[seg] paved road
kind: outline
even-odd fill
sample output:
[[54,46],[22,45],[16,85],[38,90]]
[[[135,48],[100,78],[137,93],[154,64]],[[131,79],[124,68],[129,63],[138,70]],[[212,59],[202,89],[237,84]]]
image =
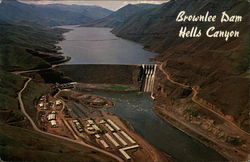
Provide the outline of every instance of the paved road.
[[32,119],[27,113],[25,109],[24,104],[22,98],[22,93],[26,88],[29,83],[29,82],[33,79],[29,78],[28,79],[25,83],[23,87],[19,92],[18,95],[18,99],[20,106],[22,112],[30,122],[34,130],[42,134],[48,135],[51,136],[65,140],[71,142],[82,145],[86,147],[97,151],[107,155],[115,159],[120,162],[123,162],[124,160],[117,156],[111,153],[99,148],[88,144],[82,141],[76,140],[72,140],[72,139],[60,136],[46,132],[43,131],[38,128]]
[[36,72],[49,70],[61,65],[62,65],[66,62],[68,58],[66,57],[65,57],[62,63],[58,64],[55,64],[50,67],[46,68],[35,69],[31,70],[19,71],[15,71],[11,73],[15,74],[20,74],[27,73]]
[[168,72],[163,69],[164,63],[161,63],[160,67],[159,65],[159,70],[163,72],[168,80],[172,83],[186,89],[191,89],[193,92],[192,101],[206,109],[214,114],[220,118],[224,121],[226,121],[230,126],[230,127],[235,129],[235,130],[240,132],[245,135],[249,137],[250,133],[247,132],[238,127],[236,124],[231,121],[227,119],[221,114],[211,109],[205,104],[199,101],[197,96],[198,94],[198,88],[195,86],[192,87],[188,85],[186,85],[182,83],[177,82],[171,79],[171,78]]

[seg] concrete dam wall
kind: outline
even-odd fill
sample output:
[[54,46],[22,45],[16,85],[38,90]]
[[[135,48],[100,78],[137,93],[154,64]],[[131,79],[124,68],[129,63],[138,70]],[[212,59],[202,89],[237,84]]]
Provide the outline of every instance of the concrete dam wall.
[[94,84],[116,84],[133,85],[137,87],[142,91],[147,92],[151,92],[153,88],[155,69],[156,69],[156,65],[121,65],[117,65],[109,64],[111,65],[97,64],[98,65],[92,64],[86,64],[78,65],[72,64],[74,65],[63,65],[59,67],[55,68],[60,71],[75,81],[78,82]]

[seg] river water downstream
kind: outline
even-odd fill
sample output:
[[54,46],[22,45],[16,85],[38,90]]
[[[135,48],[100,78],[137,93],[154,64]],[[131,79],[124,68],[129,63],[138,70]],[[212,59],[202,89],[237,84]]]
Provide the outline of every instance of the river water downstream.
[[[171,155],[175,161],[226,161],[221,155],[187,135],[163,120],[152,112],[153,101],[150,97],[151,94],[135,92],[117,92],[97,91],[92,93],[103,96],[111,100],[115,103],[115,107],[107,110],[120,116],[131,124],[135,131],[157,148]],[[64,34],[65,38],[66,39],[58,44],[62,47],[62,52],[66,55],[72,57],[71,61],[66,64],[132,64],[151,63],[148,59],[154,56],[156,54],[143,50],[141,45],[136,43],[121,39],[110,33],[111,29],[105,28],[87,28],[81,27],[75,28],[77,27],[65,27],[75,29]]]
[[153,101],[151,98],[149,93],[133,92],[113,92],[97,91],[93,93],[107,98],[114,102],[115,107],[107,110],[120,116],[131,124],[135,130],[135,131],[160,150],[165,152],[171,155],[174,160],[179,162],[188,161],[192,162],[203,161],[226,161],[220,154],[209,148],[182,132],[160,118],[152,112]]

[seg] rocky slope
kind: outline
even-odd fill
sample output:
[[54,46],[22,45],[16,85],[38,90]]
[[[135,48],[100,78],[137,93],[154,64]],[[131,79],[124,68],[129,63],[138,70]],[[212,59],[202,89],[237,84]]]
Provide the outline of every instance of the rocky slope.
[[84,24],[81,26],[90,27],[110,27],[112,28],[123,23],[123,22],[134,14],[139,12],[145,10],[152,8],[153,8],[157,5],[147,4],[140,4],[134,5],[131,4],[127,5],[107,16],[101,19],[100,19],[90,22]]
[[[234,160],[244,160],[247,156],[247,149],[250,138],[248,133],[250,120],[249,115],[249,75],[248,71],[249,61],[249,27],[248,23],[249,17],[249,5],[247,1],[239,0],[216,1],[214,0],[197,1],[185,0],[173,0],[153,9],[135,15],[113,30],[113,33],[121,37],[142,43],[147,48],[161,53],[154,60],[159,63],[159,68],[157,72],[154,93],[156,98],[155,107],[156,112],[166,119],[173,118],[184,125],[188,124],[189,129],[207,138],[210,142],[203,139],[203,141],[220,152],[229,159]],[[239,15],[243,16],[243,21],[235,23],[229,22],[225,23],[215,22],[176,22],[176,18],[179,12],[184,10],[187,14],[204,15],[208,10],[212,15],[216,15],[219,20],[222,12],[225,11],[230,15]],[[241,36],[237,38],[231,38],[227,41],[223,38],[208,38],[205,32],[210,26],[215,26],[217,30],[239,30]],[[178,36],[181,26],[186,26],[190,31],[192,26],[198,26],[202,31],[201,37],[191,38],[179,38]],[[229,148],[238,150],[235,152]]]

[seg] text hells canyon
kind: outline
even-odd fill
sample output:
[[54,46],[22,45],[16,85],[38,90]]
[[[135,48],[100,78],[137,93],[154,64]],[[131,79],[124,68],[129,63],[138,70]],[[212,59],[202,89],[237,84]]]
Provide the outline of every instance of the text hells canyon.
[[[184,11],[180,11],[176,19],[176,22],[215,22],[216,20],[216,15],[210,15],[207,11],[205,15],[186,15],[186,12]],[[212,38],[224,38],[226,42],[227,40],[228,42],[229,38],[235,37],[239,37],[240,36],[240,32],[237,30],[229,30],[231,31],[225,30],[217,30],[215,26],[212,26],[208,28],[205,33],[207,37]],[[194,26],[190,28],[186,27],[187,26],[182,26],[179,32],[179,34],[178,36],[182,38],[190,38],[201,37],[202,33],[202,31],[198,26]],[[238,23],[242,21],[242,16],[237,15],[229,16],[225,11],[221,13],[220,23],[226,23],[224,22],[233,23]]]

